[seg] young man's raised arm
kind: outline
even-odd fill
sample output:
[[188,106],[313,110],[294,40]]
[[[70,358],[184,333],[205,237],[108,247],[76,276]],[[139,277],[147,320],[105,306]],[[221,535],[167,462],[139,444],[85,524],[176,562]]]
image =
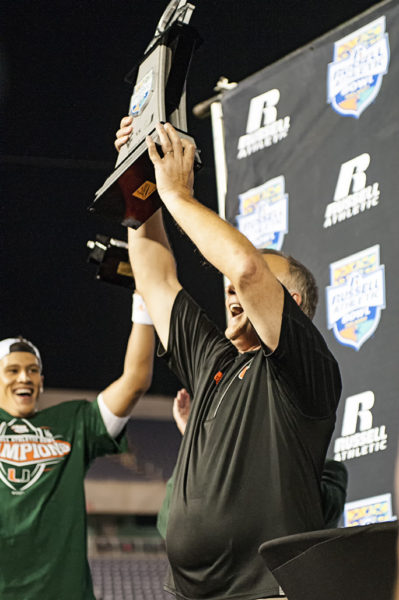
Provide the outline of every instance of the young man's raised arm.
[[112,414],[118,417],[125,417],[129,416],[132,409],[145,392],[149,389],[152,379],[154,348],[155,344],[153,327],[150,325],[145,325],[138,323],[133,323],[125,354],[123,374],[106,388],[101,394],[102,399]]
[[191,142],[180,138],[170,123],[164,126],[159,124],[157,128],[164,156],[161,158],[152,139],[147,136],[147,144],[150,156],[155,168],[158,193],[171,214],[180,226],[191,239],[207,260],[225,275],[233,284],[247,315],[261,339],[272,350],[276,348],[279,340],[284,299],[281,285],[268,267],[262,256],[245,236],[210,210],[194,199],[191,192],[191,184],[195,147]]
[[[168,344],[170,316],[175,298],[181,287],[177,278],[175,261],[169,245],[163,222],[161,209],[159,210],[136,231],[128,229],[129,254],[137,289],[144,299],[146,306],[162,344],[166,349]],[[132,131],[132,117],[124,117],[121,121],[120,128],[116,134],[115,147],[118,152],[123,144],[127,142]]]
[[159,210],[145,223],[136,231],[130,230],[128,235],[129,243],[129,254],[137,289],[143,298],[160,340],[165,349],[168,348],[169,326],[172,309],[176,296],[181,288],[177,278],[175,262],[169,247],[165,245],[166,235],[164,230],[161,211]]

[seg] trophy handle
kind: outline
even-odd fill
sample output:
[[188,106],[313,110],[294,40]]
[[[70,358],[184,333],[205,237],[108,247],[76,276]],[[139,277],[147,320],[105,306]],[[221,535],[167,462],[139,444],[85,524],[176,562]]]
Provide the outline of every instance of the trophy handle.
[[159,38],[172,23],[177,20],[186,24],[188,24],[195,8],[195,6],[187,2],[187,0],[171,0],[167,6],[157,26],[152,40],[146,49],[145,54],[149,51],[158,40]]

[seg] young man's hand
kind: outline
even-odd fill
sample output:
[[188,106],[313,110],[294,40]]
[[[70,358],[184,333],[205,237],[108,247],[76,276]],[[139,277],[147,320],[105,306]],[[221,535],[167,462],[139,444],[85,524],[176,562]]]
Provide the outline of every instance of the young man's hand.
[[179,390],[174,400],[173,407],[173,416],[177,426],[182,435],[184,435],[188,419],[190,412],[190,405],[191,401],[190,396],[186,389],[182,388],[184,389]]
[[133,123],[133,116],[126,116],[121,119],[120,125],[120,129],[116,133],[116,138],[114,142],[114,145],[117,151],[119,152],[121,148],[128,140],[133,130],[132,121]]

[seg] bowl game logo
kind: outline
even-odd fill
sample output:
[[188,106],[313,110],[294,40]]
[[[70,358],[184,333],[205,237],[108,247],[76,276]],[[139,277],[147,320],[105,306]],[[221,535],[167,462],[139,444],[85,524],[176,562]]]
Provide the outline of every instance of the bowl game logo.
[[395,520],[392,511],[392,498],[390,493],[363,499],[351,502],[345,504],[344,515],[344,526],[347,527],[360,526]]
[[129,113],[131,116],[136,117],[141,114],[149,100],[153,85],[153,70],[146,74],[144,78],[139,81],[135,86],[133,94],[131,100],[131,107]]
[[288,194],[285,193],[285,181],[284,176],[278,176],[257,187],[251,189],[239,195],[239,214],[236,216],[238,229],[258,248],[271,248],[276,250],[280,250],[283,244],[285,234],[288,232]]
[[55,438],[49,429],[33,426],[28,419],[14,419],[8,422],[4,421],[0,423],[0,481],[10,489],[12,494],[22,494],[36,482],[46,472],[51,471],[54,465],[64,460],[71,450],[71,443]]
[[385,279],[384,266],[380,264],[380,249],[379,244],[335,262],[330,265],[330,285],[326,289],[327,324],[329,329],[333,329],[334,335],[339,343],[359,350],[365,341],[371,337],[376,330],[380,320],[381,310],[385,308]]
[[388,72],[389,60],[389,46],[388,35],[385,31],[385,17],[383,16],[336,42],[334,46],[333,62],[328,65],[327,88],[327,98],[336,112],[344,116],[359,118],[361,114],[376,98],[381,87],[383,76]]

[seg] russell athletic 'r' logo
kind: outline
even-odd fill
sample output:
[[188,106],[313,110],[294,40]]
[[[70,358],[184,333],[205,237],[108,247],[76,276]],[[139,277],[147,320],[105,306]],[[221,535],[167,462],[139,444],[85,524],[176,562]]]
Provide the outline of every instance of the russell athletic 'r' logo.
[[250,103],[246,130],[246,134],[241,136],[238,140],[237,159],[243,159],[258,151],[276,144],[287,137],[290,127],[290,117],[278,118],[277,106],[280,99],[280,91],[274,88],[251,99]]
[[338,461],[346,461],[357,458],[360,458],[370,454],[386,450],[388,442],[388,436],[385,425],[373,425],[373,411],[375,403],[375,394],[370,390],[364,392],[351,396],[346,399],[342,424],[341,437],[337,438],[334,443],[334,459]]
[[368,153],[364,153],[345,162],[341,165],[334,195],[333,202],[327,205],[323,227],[327,228],[378,206],[380,197],[380,193],[379,182],[374,182],[368,185],[366,171],[370,164],[371,157]]

